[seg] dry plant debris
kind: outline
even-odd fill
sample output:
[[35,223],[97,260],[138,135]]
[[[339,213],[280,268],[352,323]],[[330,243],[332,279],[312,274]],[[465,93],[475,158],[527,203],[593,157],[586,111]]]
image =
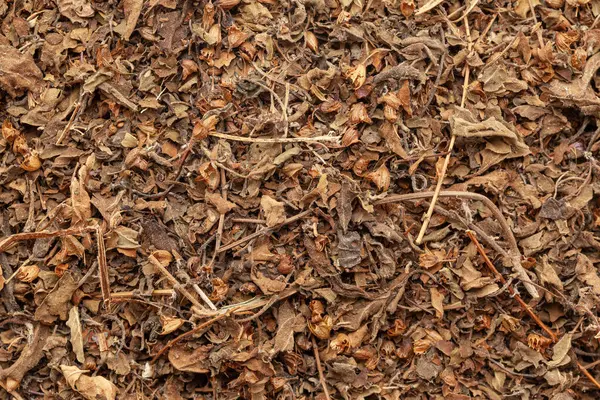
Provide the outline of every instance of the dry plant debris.
[[595,0],[122,0],[0,1],[0,399],[189,400],[258,399],[594,399],[600,391],[600,95],[600,2]]

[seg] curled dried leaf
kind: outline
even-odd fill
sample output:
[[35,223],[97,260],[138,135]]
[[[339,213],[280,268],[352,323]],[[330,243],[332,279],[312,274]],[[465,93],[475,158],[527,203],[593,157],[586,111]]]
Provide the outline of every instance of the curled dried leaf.
[[306,46],[314,52],[317,53],[319,49],[318,42],[318,40],[315,34],[309,31],[305,31],[304,34],[304,38]]
[[162,326],[162,330],[159,335],[166,335],[175,331],[181,327],[184,323],[184,319],[177,318],[161,315],[160,320]]
[[216,302],[224,300],[230,287],[221,279],[219,278],[214,278],[210,281],[213,287],[213,290],[210,296],[211,300]]
[[378,188],[379,190],[383,191],[387,191],[389,187],[391,180],[390,173],[388,169],[384,163],[378,169],[370,173],[365,176],[368,180],[372,181]]
[[152,256],[157,259],[160,264],[164,267],[166,267],[172,262],[173,258],[172,254],[168,251],[164,250],[157,250],[152,253]]
[[349,68],[346,73],[346,77],[351,81],[355,89],[360,88],[365,83],[366,77],[366,65],[360,62],[357,66]]
[[367,108],[365,104],[361,102],[359,102],[352,105],[350,112],[350,123],[357,124],[362,122],[370,124],[372,123],[372,121],[368,114]]

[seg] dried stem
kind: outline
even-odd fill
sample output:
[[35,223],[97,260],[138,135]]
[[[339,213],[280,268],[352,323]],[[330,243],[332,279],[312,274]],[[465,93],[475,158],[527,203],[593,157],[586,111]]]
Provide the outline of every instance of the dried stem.
[[174,289],[181,293],[185,297],[195,306],[199,308],[203,308],[201,304],[190,292],[185,289],[173,275],[162,265],[158,259],[151,254],[148,259],[167,279],[174,287]]
[[265,138],[247,137],[231,135],[223,133],[216,132],[212,132],[208,135],[214,137],[223,139],[243,142],[250,143],[268,143],[272,144],[277,143],[290,143],[313,142],[329,141],[336,142],[340,140],[341,136],[331,136],[327,135],[325,136],[303,137],[281,138]]
[[[510,246],[510,250],[509,257],[514,269],[518,274],[525,287],[531,296],[535,299],[539,298],[539,294],[532,282],[526,271],[521,264],[521,255],[515,238],[511,230],[502,213],[490,199],[483,195],[475,193],[456,191],[445,191],[439,193],[438,197],[447,197],[464,198],[474,200],[482,201],[488,208],[496,218],[500,224],[502,228]],[[397,202],[414,200],[428,198],[432,198],[435,192],[421,192],[419,193],[412,193],[391,195],[374,203],[375,205],[379,205]]]
[[323,370],[320,359],[319,352],[314,336],[311,337],[313,348],[314,354],[319,375],[319,379],[324,392],[325,396],[327,400],[331,400],[331,399],[326,383]]
[[[445,178],[450,159],[456,139],[456,135],[452,133],[448,149],[448,153],[444,161],[436,186],[429,208],[423,219],[423,223],[415,242],[418,246],[421,244],[426,231],[434,211],[435,206]],[[470,70],[470,66],[466,63],[464,77],[463,89],[461,103],[461,107],[463,109],[466,101],[467,89],[469,84]],[[472,47],[472,43],[469,26],[468,18],[465,18],[465,26],[468,39],[468,48],[470,53]]]
[[14,244],[21,241],[59,237],[75,235],[79,235],[83,233],[90,232],[96,230],[95,226],[91,227],[87,227],[71,228],[54,231],[47,231],[24,233],[15,234],[8,237],[1,241],[0,242],[0,253],[5,251],[9,249]]
[[[549,335],[552,341],[556,343],[558,339],[556,335],[533,311],[522,299],[510,284],[507,289],[511,295],[520,304],[523,309],[537,324],[537,325]],[[499,272],[495,267],[485,252],[485,251],[475,236],[473,231],[467,230],[466,233],[469,237],[476,247],[479,253],[483,258],[488,268],[503,285],[507,285],[507,281]]]
[[191,330],[180,335],[174,339],[170,341],[155,355],[151,362],[152,364],[159,358],[168,350],[173,346],[185,338],[194,334],[210,326],[215,322],[224,318],[230,314],[227,313],[218,315],[207,321],[197,326]]
[[273,227],[269,228],[262,229],[256,232],[234,242],[225,246],[219,248],[218,253],[220,253],[229,250],[249,241],[256,238],[269,233],[281,227],[299,220],[312,213],[312,210],[307,210],[287,219],[280,224]]
[[103,234],[102,229],[98,226],[96,229],[97,242],[98,252],[97,256],[98,264],[98,271],[101,291],[103,299],[105,305],[109,304],[111,299],[110,286],[108,266],[107,265],[106,252]]
[[590,373],[585,367],[578,362],[577,361],[577,365],[582,372],[596,387],[600,389],[600,384]]
[[[111,293],[111,300],[115,301],[131,299],[137,294],[132,291],[124,291],[122,292],[115,292]],[[153,290],[150,295],[158,297],[159,296],[171,296],[176,292],[171,289],[159,289],[157,290]]]

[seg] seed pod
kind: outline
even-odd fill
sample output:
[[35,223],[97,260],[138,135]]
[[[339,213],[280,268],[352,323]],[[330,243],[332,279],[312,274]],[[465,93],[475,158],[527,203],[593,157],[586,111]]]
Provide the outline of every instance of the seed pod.
[[36,279],[39,275],[40,269],[37,265],[30,265],[19,268],[16,277],[20,281],[29,283]]
[[370,118],[365,104],[361,102],[353,104],[350,113],[350,119],[349,117],[351,123],[356,124],[363,122],[370,124],[373,122]]

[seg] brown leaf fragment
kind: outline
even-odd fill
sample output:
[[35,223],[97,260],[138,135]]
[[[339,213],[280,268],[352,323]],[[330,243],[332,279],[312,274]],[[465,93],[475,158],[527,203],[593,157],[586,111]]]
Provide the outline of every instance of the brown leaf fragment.
[[352,216],[352,202],[356,196],[351,190],[350,186],[347,182],[343,182],[341,189],[338,195],[338,201],[336,209],[340,224],[343,231],[345,233],[347,232],[348,226]]
[[83,396],[86,400],[115,400],[117,393],[117,387],[107,379],[101,376],[97,376],[91,377],[84,374],[88,371],[81,370],[75,366],[61,365],[60,368],[69,386]]
[[72,346],[78,362],[83,363],[85,360],[85,356],[83,346],[83,341],[81,323],[79,315],[79,311],[77,306],[73,306],[69,312],[69,317],[66,324],[70,329],[70,341]]
[[278,310],[277,321],[277,332],[274,341],[274,345],[270,353],[272,357],[280,352],[293,351],[294,347],[294,332],[298,323],[297,316],[291,304],[287,300],[281,304]]
[[124,0],[123,6],[126,18],[126,24],[125,28],[122,33],[122,36],[125,41],[128,41],[135,28],[143,6],[143,0]]
[[168,358],[174,368],[180,371],[199,373],[205,373],[209,372],[210,361],[209,360],[209,356],[212,345],[206,345],[195,348],[191,348],[190,345],[184,344],[173,346],[169,351]]
[[270,295],[278,293],[282,291],[286,288],[287,284],[285,282],[272,279],[269,278],[255,268],[253,268],[251,276],[252,280],[260,289],[265,295]]
[[205,196],[207,201],[216,207],[217,211],[221,214],[225,214],[235,207],[237,207],[236,204],[229,201],[223,198],[220,194],[216,193],[206,193]]
[[4,89],[12,98],[23,94],[25,90],[35,90],[39,88],[42,83],[42,79],[43,75],[31,55],[27,52],[23,54],[13,47],[6,45],[0,45],[0,88]]
[[386,121],[379,127],[379,132],[380,134],[386,142],[387,146],[395,153],[399,156],[405,159],[409,158],[408,154],[404,148],[402,144],[401,140],[397,132],[397,129],[395,125],[387,121]]
[[284,203],[276,200],[268,195],[264,195],[261,199],[261,208],[263,212],[266,219],[266,223],[268,227],[272,227],[277,225],[285,221],[286,217],[284,206]]
[[575,267],[575,271],[579,280],[590,286],[592,290],[596,295],[600,295],[600,277],[597,271],[590,259],[584,254],[577,254],[577,263]]
[[362,258],[361,253],[362,242],[361,237],[357,232],[352,231],[345,234],[341,232],[338,233],[338,253],[339,251],[337,262],[339,266],[345,269],[349,269],[361,263]]
[[69,312],[69,304],[72,296],[77,288],[78,284],[71,272],[67,271],[63,275],[58,281],[53,289],[47,294],[42,302],[38,307],[34,315],[34,319],[45,324],[52,324],[58,319],[65,321]]
[[60,13],[69,19],[73,23],[87,24],[87,18],[90,18],[94,16],[95,12],[91,5],[90,1],[84,0],[59,0],[57,2]]

